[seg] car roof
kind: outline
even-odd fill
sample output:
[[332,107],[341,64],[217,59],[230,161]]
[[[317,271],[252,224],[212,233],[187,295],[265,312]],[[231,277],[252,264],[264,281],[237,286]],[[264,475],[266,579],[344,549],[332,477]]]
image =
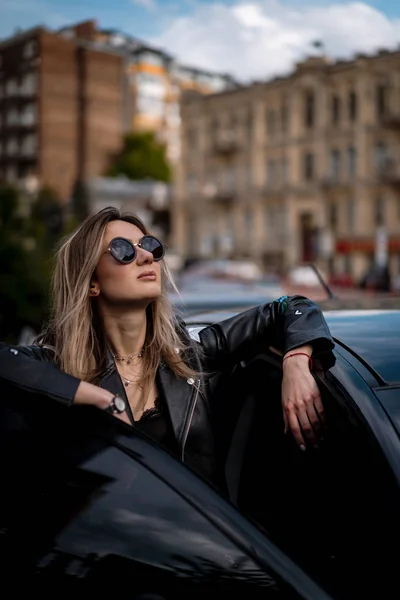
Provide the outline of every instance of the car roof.
[[399,343],[400,321],[400,310],[333,310],[324,312],[327,321],[333,336],[345,344],[359,355],[387,382],[400,382],[400,347]]
[[[332,334],[335,339],[348,347],[354,352],[360,356],[387,382],[400,382],[400,346],[399,342],[400,326],[400,310],[344,310],[325,310],[324,314]],[[206,312],[191,316],[185,319],[188,326],[197,325],[206,325],[227,319],[243,311],[222,310],[220,311]]]

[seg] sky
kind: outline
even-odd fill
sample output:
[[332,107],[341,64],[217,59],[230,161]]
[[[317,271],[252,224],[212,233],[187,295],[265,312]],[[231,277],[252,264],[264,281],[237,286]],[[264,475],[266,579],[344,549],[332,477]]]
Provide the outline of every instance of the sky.
[[400,0],[373,0],[357,1],[335,0],[116,0],[103,4],[96,0],[0,0],[0,39],[11,35],[19,28],[24,29],[41,24],[53,29],[88,19],[96,19],[100,28],[114,28],[162,48],[185,64],[232,75],[242,82],[288,74],[296,62],[315,52],[313,41],[323,42],[325,53],[333,59],[349,58],[357,52],[373,52],[380,48],[393,49],[400,45]]

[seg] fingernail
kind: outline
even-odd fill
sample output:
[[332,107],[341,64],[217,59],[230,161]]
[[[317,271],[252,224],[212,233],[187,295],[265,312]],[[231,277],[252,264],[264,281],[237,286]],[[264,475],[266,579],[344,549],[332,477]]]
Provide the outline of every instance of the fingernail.
[[306,451],[306,449],[305,445],[300,445],[300,450],[304,452]]

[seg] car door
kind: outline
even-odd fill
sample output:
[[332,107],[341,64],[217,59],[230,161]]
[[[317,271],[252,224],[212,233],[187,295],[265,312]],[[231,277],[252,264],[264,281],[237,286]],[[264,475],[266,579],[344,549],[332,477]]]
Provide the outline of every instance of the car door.
[[[232,398],[235,391],[246,399],[238,419],[232,445],[227,458],[227,465],[237,467],[240,458],[241,470],[236,476],[238,504],[242,512],[267,529],[277,545],[287,553],[334,596],[344,600],[365,597],[397,598],[398,534],[399,530],[398,509],[400,494],[393,467],[400,454],[398,435],[377,401],[376,393],[389,411],[389,405],[398,407],[398,392],[386,389],[374,390],[375,380],[364,364],[338,344],[334,352],[336,362],[328,371],[315,373],[325,410],[327,427],[318,448],[307,448],[306,452],[301,452],[290,435],[284,435],[281,401],[282,362],[271,354],[261,355],[235,371],[231,386]],[[244,455],[237,457],[238,438]],[[396,418],[392,409],[392,420]]]
[[2,434],[1,472],[3,493],[0,508],[2,571],[3,583],[10,578],[14,592],[29,585],[31,591],[58,590],[102,590],[114,586],[135,599],[172,600],[176,598],[196,598],[231,596],[238,593],[252,599],[285,598],[302,598],[323,600],[329,597],[282,552],[275,547],[267,536],[249,522],[215,490],[164,450],[113,417],[90,407],[76,407],[72,409],[46,407],[46,415],[39,418],[31,403],[9,404],[7,416],[2,403]]

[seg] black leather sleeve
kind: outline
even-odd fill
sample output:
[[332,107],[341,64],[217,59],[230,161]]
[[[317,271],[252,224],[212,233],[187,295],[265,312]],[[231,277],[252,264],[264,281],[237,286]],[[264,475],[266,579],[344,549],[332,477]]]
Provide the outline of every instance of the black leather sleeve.
[[243,360],[247,360],[267,350],[269,346],[273,346],[284,353],[302,345],[311,344],[313,348],[313,356],[333,350],[334,343],[328,326],[321,310],[317,304],[302,296],[284,296],[272,302],[258,306],[243,312],[238,315],[203,329],[199,335],[201,345],[209,368],[214,370],[230,366]]
[[12,393],[12,390],[32,392],[38,394],[43,394],[67,405],[71,405],[80,382],[76,377],[67,374],[49,361],[45,350],[37,346],[12,346],[0,342],[0,392],[7,388],[7,393]]

